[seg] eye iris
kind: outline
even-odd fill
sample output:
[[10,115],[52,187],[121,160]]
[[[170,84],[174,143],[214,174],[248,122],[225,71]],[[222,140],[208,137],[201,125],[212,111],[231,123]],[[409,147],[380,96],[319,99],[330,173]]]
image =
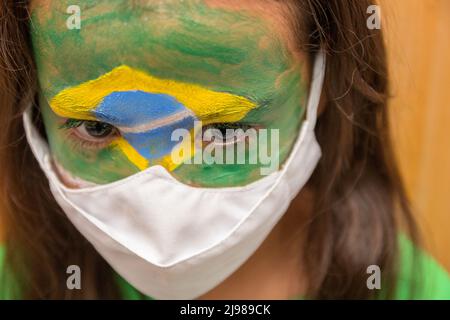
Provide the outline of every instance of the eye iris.
[[[245,131],[252,127],[249,125],[244,124],[240,123],[214,123],[216,124],[209,125],[205,127],[204,128],[204,132],[210,129],[219,130],[225,142],[229,138],[228,136],[229,132],[226,131],[231,130],[229,129],[233,130],[233,132],[239,129]],[[231,138],[235,136],[231,133]]]
[[97,138],[102,138],[106,137],[111,134],[113,130],[112,126],[106,123],[91,121],[84,123],[86,132],[91,136]]

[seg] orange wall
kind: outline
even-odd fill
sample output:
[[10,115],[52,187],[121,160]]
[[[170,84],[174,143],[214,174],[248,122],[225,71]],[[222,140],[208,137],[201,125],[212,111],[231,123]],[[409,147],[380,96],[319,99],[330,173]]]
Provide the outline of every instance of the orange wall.
[[392,121],[397,153],[411,199],[423,232],[426,248],[450,271],[450,92],[450,0],[381,0],[382,16],[382,26],[387,36],[392,82],[393,101],[391,105]]

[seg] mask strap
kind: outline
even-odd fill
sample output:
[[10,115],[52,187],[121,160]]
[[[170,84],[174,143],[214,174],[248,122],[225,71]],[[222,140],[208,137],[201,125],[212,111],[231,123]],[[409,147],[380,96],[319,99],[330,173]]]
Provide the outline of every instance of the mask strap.
[[23,114],[23,122],[26,136],[29,145],[33,153],[44,172],[46,172],[45,167],[46,159],[49,153],[49,148],[45,140],[41,136],[32,122],[32,108],[30,105]]
[[322,92],[325,75],[326,65],[326,57],[324,52],[322,51],[317,53],[314,64],[310,92],[308,100],[307,111],[306,119],[310,125],[309,127],[312,131],[315,127],[317,119],[317,113],[319,105]]

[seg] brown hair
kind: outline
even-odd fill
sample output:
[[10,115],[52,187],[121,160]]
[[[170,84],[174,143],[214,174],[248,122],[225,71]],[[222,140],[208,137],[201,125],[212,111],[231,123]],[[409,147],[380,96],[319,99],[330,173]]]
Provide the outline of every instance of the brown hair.
[[[366,267],[373,264],[380,266],[385,284],[392,291],[395,287],[397,264],[397,241],[401,225],[415,240],[417,232],[394,157],[389,132],[387,104],[388,96],[388,77],[385,49],[381,31],[366,28],[366,9],[372,3],[368,0],[292,0],[292,9],[299,15],[294,28],[298,37],[299,48],[309,54],[311,62],[315,53],[321,49],[327,53],[327,70],[324,91],[325,110],[319,118],[316,133],[324,154],[308,186],[316,196],[313,216],[308,226],[304,261],[309,285],[308,296],[312,298],[371,298],[373,294],[366,286]],[[24,138],[21,116],[25,107],[35,99],[37,91],[36,78],[29,38],[29,26],[28,1],[5,0],[0,3],[0,124],[3,132],[0,138],[0,167],[2,171],[0,186],[1,220],[6,247],[5,268],[0,286],[13,285],[16,290],[10,294],[24,298],[120,298],[111,268],[69,222],[51,195],[47,183]],[[78,264],[83,272],[83,290],[67,290],[65,269],[72,264]]]

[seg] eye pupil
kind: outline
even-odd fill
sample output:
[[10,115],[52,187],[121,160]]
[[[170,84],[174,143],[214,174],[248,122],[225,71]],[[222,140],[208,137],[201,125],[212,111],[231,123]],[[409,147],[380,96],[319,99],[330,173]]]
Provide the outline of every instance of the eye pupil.
[[114,127],[106,123],[93,121],[89,121],[84,124],[86,132],[91,136],[97,138],[103,138],[109,136],[112,132]]

